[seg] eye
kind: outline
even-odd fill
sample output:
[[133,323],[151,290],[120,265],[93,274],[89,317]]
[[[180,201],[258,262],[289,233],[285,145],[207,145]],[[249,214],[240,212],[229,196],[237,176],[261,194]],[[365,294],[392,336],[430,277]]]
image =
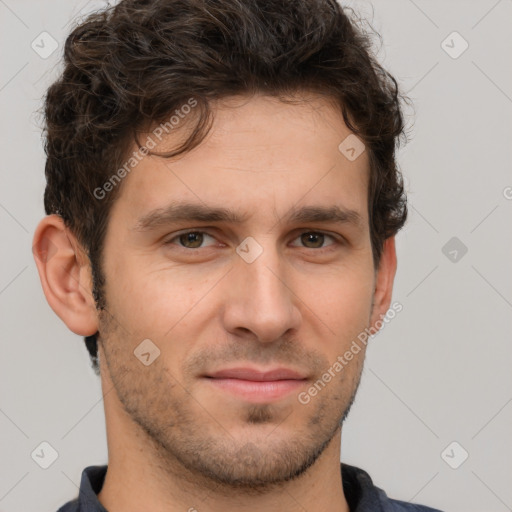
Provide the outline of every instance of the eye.
[[182,247],[188,249],[194,249],[201,248],[202,243],[205,237],[214,238],[203,231],[188,231],[175,236],[164,243],[167,244],[171,244],[177,239]]
[[[332,236],[325,233],[313,231],[309,231],[299,234],[301,235],[295,239],[299,239],[304,244],[306,244],[306,248],[318,249],[322,249],[328,247],[330,245],[334,245],[339,242]],[[334,240],[334,244],[330,244],[327,246],[323,246],[323,242],[327,239],[325,238],[331,238],[329,239]]]
[[[342,243],[333,236],[326,233],[314,231],[305,231],[293,240],[300,240],[304,245],[305,248],[316,249],[325,249],[331,246]],[[203,243],[206,237],[216,240],[214,237],[202,231],[187,231],[174,236],[168,240],[164,242],[167,245],[172,245],[177,239],[179,247],[186,249],[197,249],[204,248]],[[335,242],[325,246],[324,243],[328,238]]]

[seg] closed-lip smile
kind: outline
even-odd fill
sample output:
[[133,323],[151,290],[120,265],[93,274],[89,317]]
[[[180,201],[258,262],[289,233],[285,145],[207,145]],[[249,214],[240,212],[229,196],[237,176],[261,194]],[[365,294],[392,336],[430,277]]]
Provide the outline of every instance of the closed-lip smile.
[[280,367],[262,370],[248,367],[235,367],[220,370],[206,374],[204,378],[216,387],[250,402],[261,403],[277,400],[286,396],[304,385],[308,378],[304,373],[290,368]]

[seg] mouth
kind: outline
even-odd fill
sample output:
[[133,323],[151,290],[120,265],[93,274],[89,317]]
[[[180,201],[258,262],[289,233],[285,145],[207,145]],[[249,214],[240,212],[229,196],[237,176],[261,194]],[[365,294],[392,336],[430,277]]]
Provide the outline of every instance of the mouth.
[[204,376],[205,381],[216,389],[253,403],[267,403],[281,399],[294,392],[296,392],[308,382],[308,377],[296,370],[285,368],[277,368],[263,371],[252,368],[242,367],[221,370]]

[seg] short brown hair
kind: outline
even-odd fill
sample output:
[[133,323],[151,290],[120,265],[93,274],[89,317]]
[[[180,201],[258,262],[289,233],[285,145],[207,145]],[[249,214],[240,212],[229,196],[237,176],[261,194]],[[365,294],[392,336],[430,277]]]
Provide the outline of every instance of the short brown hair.
[[[123,0],[118,4],[93,14],[73,30],[65,42],[63,75],[47,90],[45,101],[46,187],[44,201],[46,214],[59,214],[87,252],[93,272],[94,296],[98,310],[105,309],[103,289],[105,279],[101,269],[102,248],[111,207],[121,188],[117,186],[100,200],[94,194],[122,164],[140,129],[165,120],[169,114],[193,96],[198,103],[197,123],[183,146],[163,156],[179,155],[200,144],[211,125],[210,101],[235,95],[261,93],[283,99],[298,91],[316,92],[336,102],[346,124],[365,144],[370,160],[368,207],[372,248],[375,268],[379,263],[384,241],[402,229],[407,216],[407,205],[402,178],[395,159],[395,149],[405,137],[401,100],[409,101],[399,90],[396,80],[378,63],[373,53],[371,37],[351,19],[335,0]],[[94,369],[98,374],[97,339],[96,335],[85,338]]]

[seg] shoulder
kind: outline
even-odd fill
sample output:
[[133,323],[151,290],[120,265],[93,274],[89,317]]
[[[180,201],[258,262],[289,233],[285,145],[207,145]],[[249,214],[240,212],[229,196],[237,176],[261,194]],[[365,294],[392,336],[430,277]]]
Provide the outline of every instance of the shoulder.
[[107,512],[99,501],[97,496],[101,489],[103,484],[107,469],[107,465],[101,466],[88,466],[82,471],[81,480],[78,497],[68,502],[59,508],[56,512]]
[[62,506],[56,511],[58,512],[79,512],[79,507],[78,498],[68,502]]
[[387,508],[384,508],[385,512],[443,512],[438,509],[436,509],[426,506],[398,500],[391,499],[386,497],[387,499]]
[[344,493],[350,508],[351,512],[442,512],[442,511],[423,505],[393,499],[387,496],[386,492],[375,485],[367,472],[360,468],[343,463],[341,463],[342,480]]

